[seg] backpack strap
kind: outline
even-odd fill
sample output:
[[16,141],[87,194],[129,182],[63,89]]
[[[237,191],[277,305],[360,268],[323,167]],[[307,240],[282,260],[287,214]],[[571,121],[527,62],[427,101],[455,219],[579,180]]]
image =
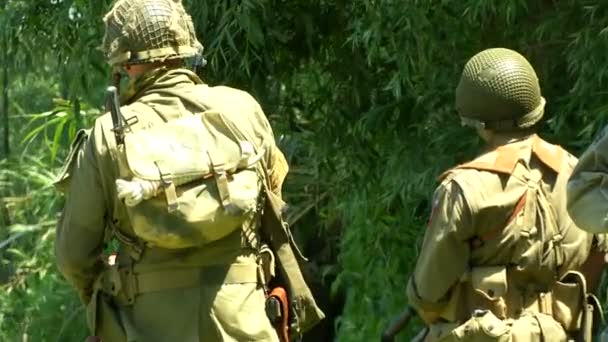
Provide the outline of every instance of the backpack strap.
[[[537,196],[541,197],[539,202],[544,202],[540,209],[545,213],[544,217],[550,217],[552,222],[543,224],[556,224],[555,214],[540,184],[542,175],[530,175],[528,167],[517,167],[519,161],[523,160],[521,153],[517,148],[510,145],[504,145],[479,157],[473,161],[462,164],[444,173],[440,178],[446,178],[448,173],[452,173],[456,169],[472,169],[513,176],[527,183],[529,189],[525,191],[516,203],[511,213],[505,221],[472,240],[472,246],[476,248],[493,239],[519,215],[524,209],[532,210],[538,201]],[[559,175],[567,158],[567,153],[561,147],[547,143],[535,134],[533,138],[531,151],[541,162]],[[559,243],[563,233],[559,232],[552,238],[553,242]]]
[[[545,255],[550,256],[549,249],[559,249],[565,233],[561,228],[557,219],[555,211],[549,197],[544,188],[542,180],[543,176],[540,170],[530,168],[523,164],[518,167],[516,161],[513,170],[509,175],[514,177],[525,183],[527,188],[515,205],[507,220],[472,240],[472,248],[478,248],[486,242],[493,239],[504,229],[509,226],[517,216],[523,213],[523,229],[530,229],[536,227],[545,231],[542,235],[546,243]],[[545,165],[555,172],[560,178],[564,173],[559,172],[565,168],[568,161],[567,152],[558,146],[549,144],[536,136],[533,139],[531,152]],[[465,164],[465,168],[474,168],[483,167],[483,170],[503,173],[510,164],[503,162],[507,160],[521,160],[517,158],[507,158],[499,156],[495,159],[500,162],[494,165],[483,164],[476,162]],[[560,266],[563,262],[561,252],[557,251],[553,254],[555,266]]]
[[[459,170],[473,169],[511,176],[515,171],[516,166],[521,159],[520,154],[517,148],[510,145],[503,145],[494,150],[484,154],[474,160],[457,166],[443,173],[439,178],[443,182],[447,181],[454,177]],[[474,238],[471,243],[473,248],[480,248],[484,243],[493,239],[521,213],[525,206],[527,198],[525,191],[517,202],[512,212],[505,222],[501,222],[481,235]]]
[[558,145],[554,145],[547,142],[543,140],[538,136],[534,136],[533,140],[532,151],[538,158],[542,163],[551,169],[557,174],[559,174],[564,166],[564,161],[568,162],[567,161],[567,152],[562,148]]
[[494,150],[482,155],[474,160],[457,166],[443,173],[438,179],[443,180],[451,173],[455,170],[462,169],[473,169],[483,171],[487,171],[501,174],[512,175],[516,166],[520,159],[520,155],[517,149],[512,146],[507,145],[501,146]]
[[524,209],[526,205],[528,196],[527,197],[527,190],[520,198],[517,202],[511,213],[505,222],[497,225],[480,235],[475,237],[472,241],[471,244],[473,248],[478,248],[482,246],[487,242],[497,237],[498,233],[507,227]]

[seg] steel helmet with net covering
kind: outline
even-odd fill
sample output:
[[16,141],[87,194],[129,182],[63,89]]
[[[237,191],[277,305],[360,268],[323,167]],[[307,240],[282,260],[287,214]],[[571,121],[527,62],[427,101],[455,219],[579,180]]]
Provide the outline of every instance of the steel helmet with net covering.
[[127,64],[139,64],[192,57],[202,52],[202,45],[197,39],[191,17],[186,13],[181,0],[117,0],[104,18],[105,32],[102,48],[106,55],[110,64],[114,65]]
[[545,100],[542,96],[537,76],[532,66],[522,55],[512,50],[501,48],[491,48],[483,51],[475,55],[466,63],[456,90],[456,107],[464,123],[468,124],[498,131],[505,131],[529,128],[538,122],[544,114]]

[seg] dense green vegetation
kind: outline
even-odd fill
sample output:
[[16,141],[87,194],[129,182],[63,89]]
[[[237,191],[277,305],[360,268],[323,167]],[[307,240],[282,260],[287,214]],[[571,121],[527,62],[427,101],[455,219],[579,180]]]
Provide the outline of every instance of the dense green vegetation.
[[[460,127],[453,108],[453,90],[466,59],[483,48],[498,46],[513,48],[525,54],[537,69],[548,105],[542,135],[578,154],[604,124],[608,113],[604,100],[608,71],[604,66],[608,49],[608,2],[597,0],[502,0],[443,0],[437,1],[347,0],[289,1],[279,0],[187,1],[209,61],[202,77],[211,84],[225,84],[246,89],[256,96],[272,121],[276,135],[292,166],[284,191],[292,207],[291,216],[297,236],[313,261],[308,270],[328,311],[340,317],[322,327],[336,332],[336,341],[376,341],[382,328],[405,304],[405,286],[424,228],[436,176],[443,170],[474,155],[478,142],[473,132]],[[83,310],[75,294],[57,273],[53,258],[54,223],[62,202],[50,185],[77,128],[89,126],[102,109],[103,91],[108,82],[108,69],[96,47],[101,43],[102,17],[109,5],[109,0],[5,0],[0,7],[0,94],[0,225],[0,341],[79,341],[85,336]],[[404,342],[419,327],[419,323],[400,336]]]

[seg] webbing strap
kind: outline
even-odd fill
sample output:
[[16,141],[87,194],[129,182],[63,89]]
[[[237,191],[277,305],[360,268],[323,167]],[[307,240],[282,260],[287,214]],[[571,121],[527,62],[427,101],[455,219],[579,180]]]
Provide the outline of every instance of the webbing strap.
[[506,221],[503,225],[498,225],[491,229],[476,237],[472,242],[472,246],[475,248],[481,247],[484,243],[493,239],[506,227],[521,213],[525,206],[527,198],[527,191],[519,199],[510,215]]
[[133,271],[130,267],[125,268],[111,267],[104,272],[100,278],[99,286],[104,292],[114,296],[118,303],[122,305],[132,305],[137,295],[159,291],[195,287],[202,284],[227,284],[250,283],[260,283],[259,272],[259,265],[254,263],[248,264],[217,265],[179,269],[166,269],[141,272]]
[[170,213],[175,211],[180,208],[179,207],[175,183],[172,181],[170,182],[166,182],[168,183],[163,182],[163,186],[166,199],[167,203],[167,209]]
[[228,183],[227,172],[225,168],[225,164],[219,161],[222,159],[220,158],[209,150],[207,150],[208,157],[211,163],[213,174],[216,181],[217,188],[221,203],[223,208],[226,209],[230,206],[231,202],[231,198]]
[[159,173],[159,177],[161,181],[161,185],[164,191],[166,197],[167,205],[168,212],[173,212],[177,210],[179,206],[177,199],[176,187],[173,181],[173,176],[169,173],[165,173],[161,167],[161,161],[155,161],[154,163]]
[[567,158],[567,152],[558,145],[550,144],[541,139],[537,135],[533,139],[532,151],[540,160],[544,164],[550,168],[555,172],[559,174],[564,166],[563,160]]
[[544,236],[550,235],[546,240],[545,249],[542,254],[546,256],[553,255],[555,264],[555,272],[557,272],[557,268],[563,264],[563,251],[559,250],[561,247],[561,243],[564,238],[565,232],[562,232],[560,224],[557,219],[555,212],[545,193],[542,189],[541,184],[537,184],[536,193],[540,200],[537,200],[540,211],[543,214],[538,217],[541,220],[540,225],[542,227]]
[[132,278],[135,283],[135,294],[140,294],[152,292],[172,289],[193,287],[203,283],[235,284],[238,283],[258,283],[258,264],[234,264],[232,265],[227,265],[209,266],[201,268],[174,269],[168,270],[149,271],[141,274],[135,273]]
[[510,291],[507,295],[506,310],[506,318],[513,318],[525,313],[541,313],[553,316],[553,305],[554,297],[552,292],[523,293],[514,289],[510,289]]
[[144,250],[146,246],[144,241],[136,237],[129,237],[118,228],[114,222],[110,221],[109,228],[110,226],[112,236],[116,238],[122,245],[126,249],[129,256],[135,261],[139,261]]

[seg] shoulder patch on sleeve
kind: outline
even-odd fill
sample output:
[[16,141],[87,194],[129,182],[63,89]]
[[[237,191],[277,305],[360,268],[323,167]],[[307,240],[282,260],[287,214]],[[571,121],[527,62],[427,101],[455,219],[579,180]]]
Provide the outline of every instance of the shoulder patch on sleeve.
[[61,192],[66,192],[69,178],[70,178],[72,166],[76,159],[76,156],[86,141],[89,135],[90,130],[80,129],[76,134],[75,138],[71,144],[69,153],[53,183],[56,189]]

